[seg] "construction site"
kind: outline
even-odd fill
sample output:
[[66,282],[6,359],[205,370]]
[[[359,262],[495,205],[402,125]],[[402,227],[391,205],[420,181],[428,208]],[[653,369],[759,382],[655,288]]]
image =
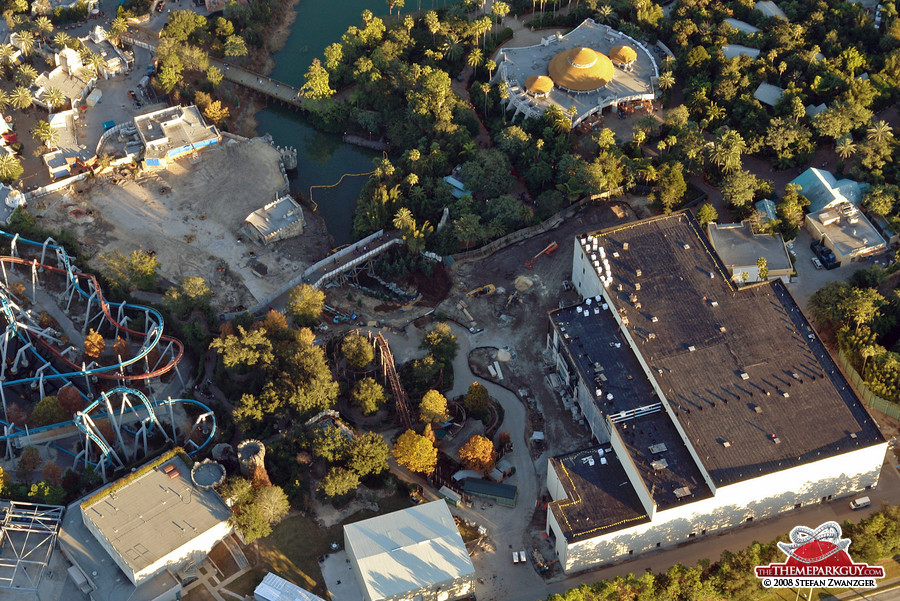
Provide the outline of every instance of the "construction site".
[[169,163],[168,168],[138,173],[121,168],[108,178],[89,178],[69,188],[31,201],[30,210],[45,228],[69,231],[78,239],[93,269],[103,269],[103,255],[117,250],[126,255],[137,249],[156,254],[161,278],[175,285],[188,275],[201,276],[217,294],[212,303],[217,311],[232,311],[255,306],[328,252],[332,242],[322,219],[310,211],[303,211],[303,234],[266,244],[247,235],[246,218],[289,192],[289,181],[281,152],[266,138],[243,139],[225,138],[222,143]]

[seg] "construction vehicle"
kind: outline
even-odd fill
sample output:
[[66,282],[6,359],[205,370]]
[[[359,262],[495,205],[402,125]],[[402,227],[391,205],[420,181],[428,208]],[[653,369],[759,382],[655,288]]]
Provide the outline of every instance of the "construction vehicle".
[[496,293],[496,287],[492,284],[487,284],[471,290],[465,295],[468,297],[476,297],[490,295]]
[[545,254],[550,255],[559,248],[558,244],[554,241],[549,244],[542,250],[536,255],[524,263],[527,269],[532,269],[536,259]]
[[509,308],[512,303],[518,298],[519,292],[517,289],[512,295],[510,295],[506,303],[505,308]]

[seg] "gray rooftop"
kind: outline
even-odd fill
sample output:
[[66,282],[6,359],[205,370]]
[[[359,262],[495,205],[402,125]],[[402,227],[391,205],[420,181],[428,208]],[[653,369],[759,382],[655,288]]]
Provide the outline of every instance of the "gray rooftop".
[[[560,331],[565,342],[564,351],[569,363],[575,365],[589,389],[602,388],[602,394],[595,401],[602,413],[611,416],[660,403],[649,380],[643,373],[637,358],[620,331],[611,313],[592,303],[589,316],[579,312],[575,306],[560,309],[551,313],[550,320]],[[654,501],[661,510],[688,501],[708,497],[711,493],[669,415],[664,412],[648,414],[614,425]],[[667,469],[655,470],[652,464],[658,457],[650,449],[659,443],[666,446]],[[677,498],[673,490],[684,487],[691,489],[691,496]]]
[[113,600],[126,599],[130,601],[153,601],[167,591],[180,588],[178,581],[168,570],[164,571],[138,586],[132,583],[84,524],[78,501],[69,506],[66,511],[58,539],[60,547],[68,560],[80,568],[86,577],[97,589],[94,593],[96,599]]
[[165,157],[170,150],[181,148],[191,144],[195,144],[217,138],[219,134],[214,125],[206,126],[198,108],[194,105],[170,107],[135,117],[134,121],[142,141],[146,147],[146,156],[157,158]]
[[648,522],[649,518],[643,507],[620,462],[607,444],[603,449],[593,448],[550,459],[550,463],[559,477],[568,498],[551,503],[550,507],[567,541],[571,543]]
[[[232,512],[214,490],[201,490],[191,482],[189,469],[181,458],[176,456],[82,510],[85,519],[90,521],[130,568],[138,572],[229,518]],[[172,464],[178,473],[174,478],[163,470]]]
[[781,270],[792,270],[792,265],[781,234],[754,234],[750,223],[746,221],[741,223],[723,224],[710,223],[708,231],[712,244],[725,266],[732,270],[743,267],[754,266],[760,257],[764,257],[770,272]]
[[771,106],[775,106],[780,100],[784,93],[784,89],[764,82],[759,84],[758,88],[754,91],[754,97],[762,103]]
[[[780,280],[735,291],[692,216],[680,213],[594,234],[607,251],[614,281],[608,290],[616,309],[622,309],[631,322],[629,328],[650,368],[715,484],[722,486],[884,442],[882,435]],[[637,311],[629,300],[639,280],[642,309]]]
[[254,591],[254,596],[257,601],[324,601],[319,597],[308,591],[285,579],[280,577],[273,573],[269,572],[264,578]]
[[750,24],[740,20],[732,18],[725,18],[724,22],[741,32],[749,34],[756,33],[760,31],[760,29]]
[[371,599],[390,598],[403,593],[446,582],[465,576],[474,576],[475,570],[460,534],[445,501],[439,500],[345,525],[344,529],[347,552],[355,557],[360,569],[362,581],[360,585],[366,589]]
[[249,226],[253,228],[265,239],[282,229],[303,220],[302,208],[290,195],[286,195],[249,214],[245,221]]
[[[831,242],[834,248],[844,257],[865,252],[869,250],[886,244],[884,239],[875,227],[864,214],[855,207],[848,208],[852,204],[848,202],[818,212],[809,214],[807,218],[816,222],[816,226]],[[842,206],[847,207],[848,215],[843,214],[841,210]]]

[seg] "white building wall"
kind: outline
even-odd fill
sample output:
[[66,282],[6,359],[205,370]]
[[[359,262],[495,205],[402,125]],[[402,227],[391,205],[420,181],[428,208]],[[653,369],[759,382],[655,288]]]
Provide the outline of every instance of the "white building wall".
[[[714,497],[657,512],[652,522],[567,545],[552,517],[548,512],[548,526],[556,528],[557,548],[561,565],[566,573],[575,572],[629,556],[631,550],[635,554],[684,542],[695,536],[746,523],[748,519],[759,520],[791,510],[799,503],[803,506],[822,502],[822,498],[845,496],[877,484],[887,448],[887,442],[720,488]],[[818,524],[805,524],[813,528]]]
[[181,569],[194,554],[208,554],[215,545],[231,532],[232,528],[228,522],[221,522],[201,534],[134,575],[134,584],[139,585],[169,567],[174,573]]
[[600,294],[601,286],[599,278],[593,268],[588,257],[586,256],[577,236],[574,240],[574,246],[572,276],[572,281],[573,285],[583,298],[593,297]]

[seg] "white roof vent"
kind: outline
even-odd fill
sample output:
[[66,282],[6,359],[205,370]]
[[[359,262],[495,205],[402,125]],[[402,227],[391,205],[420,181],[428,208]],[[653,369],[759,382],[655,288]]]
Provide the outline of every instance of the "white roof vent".
[[741,372],[740,375],[741,379],[744,380],[749,380],[750,378],[749,374],[748,374],[745,372]]
[[692,352],[696,351],[696,347],[692,345],[693,346],[689,346],[688,349],[691,353]]
[[690,249],[690,245],[686,243],[685,243],[682,245],[684,250],[688,250]]

